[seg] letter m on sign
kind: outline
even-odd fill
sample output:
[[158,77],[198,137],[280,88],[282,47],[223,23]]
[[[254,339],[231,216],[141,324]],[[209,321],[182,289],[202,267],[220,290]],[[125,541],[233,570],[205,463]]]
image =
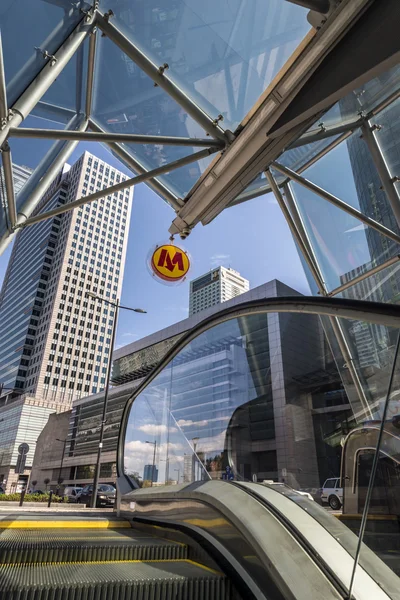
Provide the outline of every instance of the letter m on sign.
[[162,249],[158,262],[158,266],[167,268],[172,274],[176,264],[180,271],[184,271],[184,266],[182,252],[177,250],[171,260],[170,253],[166,249]]

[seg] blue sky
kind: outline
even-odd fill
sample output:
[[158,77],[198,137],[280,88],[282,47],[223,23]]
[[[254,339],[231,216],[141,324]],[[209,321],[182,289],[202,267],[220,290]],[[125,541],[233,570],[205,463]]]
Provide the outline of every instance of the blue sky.
[[[188,315],[189,280],[219,265],[230,266],[250,280],[251,288],[276,278],[304,294],[310,292],[294,243],[286,223],[273,196],[269,194],[226,210],[207,226],[198,225],[183,244],[192,256],[192,269],[187,280],[178,286],[172,287],[161,284],[150,275],[147,265],[147,257],[150,250],[155,244],[168,240],[168,230],[175,213],[169,206],[144,184],[135,187],[124,281],[121,302],[129,306],[145,308],[148,312],[144,315],[121,311],[116,346],[127,344],[184,318]],[[319,169],[314,168],[314,179],[327,176],[327,187],[351,203],[357,204],[355,189],[352,179],[346,146],[342,145],[327,161],[319,163]],[[52,143],[47,140],[33,140],[15,139],[11,141],[14,162],[32,167],[36,166],[43,154]],[[96,143],[80,143],[69,161],[74,162],[86,150],[130,174],[103,146]],[[10,248],[0,258],[0,277],[2,282],[10,253]],[[316,200],[308,194],[299,191],[305,210]],[[43,120],[30,118],[25,121],[26,126],[43,127]],[[335,246],[337,228],[333,227],[332,235],[326,232],[325,238]],[[331,227],[332,214],[324,200],[318,199],[327,209],[326,220]],[[349,224],[346,216],[346,228],[360,224],[356,221]],[[339,265],[338,270],[345,273],[348,265]],[[365,234],[361,227],[358,234],[365,240]],[[368,257],[362,256],[361,263]]]

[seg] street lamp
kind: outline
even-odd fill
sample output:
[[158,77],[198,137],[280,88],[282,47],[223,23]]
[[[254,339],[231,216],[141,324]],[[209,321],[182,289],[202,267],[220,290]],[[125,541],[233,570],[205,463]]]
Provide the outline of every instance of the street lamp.
[[63,443],[63,448],[60,466],[59,471],[59,475],[58,475],[56,491],[56,492],[58,496],[59,488],[60,484],[62,483],[61,479],[61,475],[63,466],[63,462],[65,453],[65,449],[67,441],[67,439],[63,440],[58,438],[55,440]]
[[196,470],[197,460],[197,456],[196,452],[197,444],[198,443],[200,438],[198,437],[193,437],[192,439],[193,447],[192,466],[192,480],[195,481],[196,479]]
[[119,308],[139,313],[146,313],[145,309],[137,308],[132,308],[120,305],[118,298],[115,303],[95,294],[95,293],[88,291],[86,295],[100,302],[103,302],[112,306],[115,308],[115,316],[113,324],[111,341],[110,354],[105,387],[105,392],[99,440],[98,451],[93,486],[93,491],[91,499],[91,507],[96,508],[97,491],[100,474],[101,457],[106,419],[110,381],[112,366],[112,356],[115,340]]
[[153,460],[152,468],[151,487],[153,486],[153,482],[155,473],[155,463],[156,453],[157,443],[156,441],[152,442],[151,441],[147,441],[144,443],[154,445]]

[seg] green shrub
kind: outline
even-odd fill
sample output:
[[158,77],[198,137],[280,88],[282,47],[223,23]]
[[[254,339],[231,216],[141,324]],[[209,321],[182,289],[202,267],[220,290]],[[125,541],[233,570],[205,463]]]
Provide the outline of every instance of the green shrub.
[[[49,499],[49,492],[41,495],[35,494],[25,494],[24,502],[48,503]],[[11,494],[0,494],[0,501],[20,501],[21,493],[13,493]],[[52,502],[57,503],[64,503],[68,502],[68,498],[64,496],[62,497],[53,494],[52,498]]]

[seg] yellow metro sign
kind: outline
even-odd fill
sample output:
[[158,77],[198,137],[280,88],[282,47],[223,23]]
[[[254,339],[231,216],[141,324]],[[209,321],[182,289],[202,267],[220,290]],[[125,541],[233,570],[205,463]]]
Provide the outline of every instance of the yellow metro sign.
[[169,282],[177,282],[183,279],[190,269],[190,260],[186,252],[177,246],[170,244],[166,244],[157,247],[154,251],[151,257],[151,267],[155,275],[164,281]]

